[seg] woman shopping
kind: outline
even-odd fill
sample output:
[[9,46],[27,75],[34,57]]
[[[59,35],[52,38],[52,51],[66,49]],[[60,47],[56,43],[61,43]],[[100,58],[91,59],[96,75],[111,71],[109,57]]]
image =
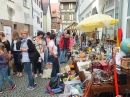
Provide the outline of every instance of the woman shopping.
[[40,54],[35,51],[37,51],[34,45],[30,39],[29,39],[27,30],[26,29],[22,29],[21,31],[21,35],[23,39],[21,41],[21,45],[20,50],[22,53],[22,62],[24,66],[24,70],[28,77],[29,84],[28,85],[27,89],[25,90],[34,90],[34,86],[37,84],[34,83],[34,79],[32,75],[31,68],[31,62],[33,61],[37,61],[40,55],[38,55]]
[[[42,38],[43,38],[44,33],[41,31],[40,30],[37,34],[36,38],[33,40],[33,44],[34,43],[36,48],[39,53],[40,54],[44,54],[43,51],[44,46],[43,48],[44,43]],[[34,69],[33,67],[34,70],[35,78],[38,77],[37,73],[37,69],[38,67],[39,75],[42,76],[42,62],[43,60],[42,59],[44,58],[40,57],[39,56],[39,61],[35,63],[34,64]]]
[[57,74],[58,72],[59,74],[59,64],[58,57],[57,53],[58,55],[57,50],[57,46],[55,44],[55,38],[56,38],[55,34],[51,34],[50,37],[50,41],[48,47],[49,47],[50,59],[51,63],[52,61],[52,70],[51,77],[55,77]]
[[13,31],[12,35],[13,41],[12,39],[11,49],[12,55],[13,53],[14,61],[15,65],[17,69],[17,75],[15,76],[22,77],[22,70],[23,68],[21,62],[21,53],[20,49],[21,41],[22,38],[20,38],[18,32],[17,31]]

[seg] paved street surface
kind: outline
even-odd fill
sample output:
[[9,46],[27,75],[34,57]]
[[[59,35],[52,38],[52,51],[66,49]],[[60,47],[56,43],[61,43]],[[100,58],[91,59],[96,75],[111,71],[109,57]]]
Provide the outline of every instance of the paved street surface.
[[0,97],[54,97],[58,97],[58,93],[57,95],[53,95],[51,96],[51,95],[44,92],[45,88],[44,89],[45,85],[49,82],[49,79],[43,79],[39,77],[35,79],[35,80],[37,84],[36,88],[34,89],[36,90],[30,91],[25,91],[26,88],[28,83],[27,77],[24,73],[23,77],[19,78],[13,75],[12,77],[11,77],[16,84],[17,86],[13,91],[9,91],[9,85],[6,81],[3,87],[3,89],[4,93],[2,94],[0,94]]
[[[12,80],[16,83],[17,87],[12,91],[9,91],[9,84],[6,82],[4,83],[3,90],[4,91],[3,94],[0,94],[0,97],[59,97],[59,94],[53,95],[48,94],[44,92],[45,90],[45,86],[49,81],[49,79],[42,79],[41,77],[35,78],[35,80],[37,84],[36,88],[34,89],[36,90],[30,91],[25,91],[26,88],[28,83],[27,76],[26,77],[25,72],[23,76],[24,77],[19,78],[14,75],[11,76]],[[63,63],[62,67],[64,65]]]

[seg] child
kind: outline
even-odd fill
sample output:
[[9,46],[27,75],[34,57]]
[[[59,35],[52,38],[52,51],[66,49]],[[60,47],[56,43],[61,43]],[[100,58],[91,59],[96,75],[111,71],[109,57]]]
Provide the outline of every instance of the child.
[[10,78],[9,79],[8,72],[8,65],[7,64],[9,60],[5,47],[3,43],[0,43],[0,94],[3,93],[2,88],[4,79],[8,81],[9,82],[11,86],[10,86],[9,90],[13,90],[16,86]]

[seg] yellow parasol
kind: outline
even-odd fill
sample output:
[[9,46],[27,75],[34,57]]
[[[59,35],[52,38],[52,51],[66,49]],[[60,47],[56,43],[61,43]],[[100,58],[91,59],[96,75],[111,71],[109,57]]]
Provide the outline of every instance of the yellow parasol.
[[118,23],[118,20],[115,19],[110,16],[103,14],[96,14],[91,16],[87,18],[86,18],[79,23],[76,27],[76,29],[80,30],[84,32],[93,32],[95,28],[103,28],[111,26],[109,25],[114,25]]

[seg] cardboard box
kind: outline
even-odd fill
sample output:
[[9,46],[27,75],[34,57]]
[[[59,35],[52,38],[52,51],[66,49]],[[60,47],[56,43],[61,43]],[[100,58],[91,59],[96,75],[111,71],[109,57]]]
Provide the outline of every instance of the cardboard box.
[[46,67],[46,69],[52,69],[52,64],[48,64],[47,62]]

